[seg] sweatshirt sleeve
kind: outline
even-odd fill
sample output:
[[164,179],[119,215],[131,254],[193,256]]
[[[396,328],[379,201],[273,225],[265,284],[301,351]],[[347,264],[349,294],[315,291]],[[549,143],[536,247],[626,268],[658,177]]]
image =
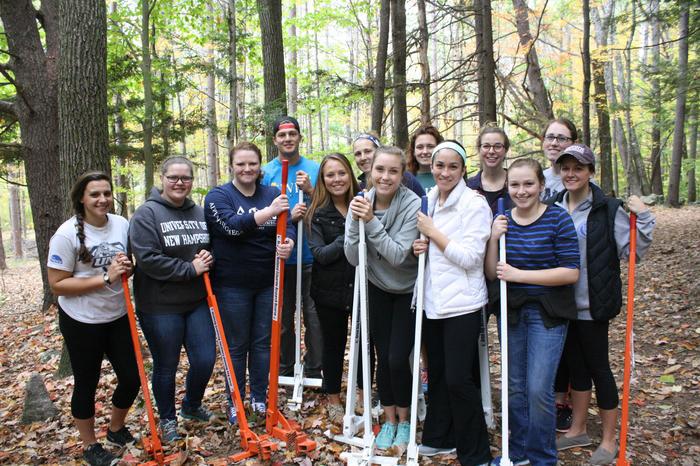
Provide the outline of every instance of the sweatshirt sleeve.
[[205,202],[205,217],[211,231],[211,233],[217,233],[231,239],[237,239],[257,229],[257,224],[254,217],[254,213],[246,213],[242,215],[237,215],[237,206],[221,189],[215,188],[206,195]]
[[461,219],[461,237],[457,240],[450,241],[444,251],[444,256],[449,260],[465,270],[476,268],[483,268],[487,242],[491,232],[491,211],[484,197],[476,197],[468,205],[457,213]]
[[151,209],[143,206],[132,217],[129,229],[129,235],[131,250],[135,257],[137,266],[147,275],[154,279],[164,281],[187,281],[196,277],[196,271],[191,262],[167,255],[163,252],[160,239],[157,231],[155,218]]
[[359,253],[358,249],[359,243],[359,223],[357,220],[353,220],[351,211],[348,212],[345,224],[344,247],[345,255],[349,263],[354,266],[359,266]]
[[376,217],[366,224],[367,240],[372,243],[377,251],[387,262],[393,266],[400,266],[412,252],[412,245],[414,240],[418,238],[417,219],[417,213],[420,209],[420,200],[417,196],[409,197],[408,202],[398,207],[399,211],[395,220],[400,226],[397,233],[393,237],[389,235],[381,221]]
[[323,265],[331,264],[341,258],[344,252],[344,235],[339,235],[335,240],[328,244],[325,244],[321,225],[312,220],[309,231],[308,242],[309,247],[316,261]]
[[[655,218],[649,209],[638,214],[636,223],[637,229],[637,237],[636,250],[637,260],[641,260],[645,255],[651,244],[656,223]],[[614,230],[614,234],[620,259],[625,259],[629,257],[630,235],[630,218],[621,205],[616,212]]]

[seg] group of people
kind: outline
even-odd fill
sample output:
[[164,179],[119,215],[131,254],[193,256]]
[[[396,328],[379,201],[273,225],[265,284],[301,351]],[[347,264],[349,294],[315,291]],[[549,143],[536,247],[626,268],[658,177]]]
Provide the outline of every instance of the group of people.
[[[519,158],[504,166],[510,143],[504,129],[489,124],[480,130],[475,146],[482,167],[475,176],[466,179],[467,151],[458,141],[444,140],[436,128],[423,125],[412,135],[407,151],[382,144],[374,133],[357,135],[351,150],[361,174],[356,179],[350,160],[340,153],[327,154],[319,164],[299,154],[301,131],[294,117],[284,116],[273,122],[273,139],[280,156],[264,166],[258,146],[245,141],[230,149],[232,181],[209,191],[201,208],[189,198],[194,180],[192,163],[185,157],[169,157],[161,166],[161,189],[154,188],[129,222],[113,214],[112,184],[106,175],[96,172],[84,174],[70,193],[75,215],[62,225],[51,240],[48,263],[50,285],[59,299],[59,324],[68,349],[75,378],[71,407],[89,465],[111,464],[116,456],[95,440],[94,401],[103,355],[108,357],[118,378],[106,441],[121,446],[134,440],[124,421],[140,387],[122,293],[121,276],[133,274],[136,311],[153,359],[152,382],[163,442],[180,439],[175,404],[175,378],[183,345],[190,363],[179,417],[208,423],[214,414],[202,403],[217,353],[202,275],[209,271],[220,310],[238,384],[244,397],[249,379],[251,412],[265,416],[269,373],[271,323],[275,256],[286,259],[280,374],[292,375],[294,363],[294,320],[297,248],[301,248],[302,298],[305,333],[305,377],[323,377],[328,422],[341,425],[344,411],[340,395],[349,319],[355,294],[354,280],[359,254],[359,222],[365,223],[371,360],[384,419],[376,440],[376,448],[406,447],[410,436],[411,351],[421,351],[428,376],[428,406],[419,454],[430,456],[456,452],[462,466],[500,464],[491,454],[480,394],[477,354],[483,308],[498,309],[498,280],[508,282],[509,448],[512,464],[556,465],[558,449],[592,444],[585,430],[593,382],[603,427],[602,441],[591,457],[592,464],[610,464],[616,455],[617,390],[608,359],[608,324],[621,308],[620,262],[629,252],[629,218],[619,200],[606,196],[593,181],[596,160],[590,148],[578,143],[575,125],[562,117],[545,125],[541,146],[551,166],[545,171],[535,159]],[[637,216],[637,254],[642,257],[652,241],[654,215],[633,195],[626,204]],[[556,439],[557,417],[571,404],[573,416],[568,431]],[[286,242],[275,244],[277,217],[288,210]],[[422,348],[413,348],[415,319],[423,319]],[[423,316],[415,316],[416,286],[424,286]],[[417,283],[417,256],[427,257],[423,284]],[[508,262],[499,262],[498,241],[505,234]],[[282,186],[281,160],[289,161],[289,182]],[[420,197],[427,192],[428,213],[420,213]],[[228,420],[235,424],[237,414],[229,398]],[[505,213],[497,212],[498,199],[504,199]],[[299,245],[297,224],[306,229]]]

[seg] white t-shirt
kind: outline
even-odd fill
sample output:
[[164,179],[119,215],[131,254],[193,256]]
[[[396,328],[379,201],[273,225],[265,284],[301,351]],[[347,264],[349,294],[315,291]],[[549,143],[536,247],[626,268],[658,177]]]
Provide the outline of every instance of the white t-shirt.
[[[50,240],[49,254],[47,266],[54,269],[72,272],[74,277],[90,277],[104,274],[117,252],[127,252],[128,236],[128,221],[120,216],[108,214],[108,223],[102,227],[96,227],[84,222],[85,243],[94,258],[90,263],[83,263],[77,258],[80,246],[77,234],[77,220],[75,216],[62,224]],[[72,318],[80,322],[91,324],[111,322],[123,316],[126,312],[121,281],[118,281],[109,286],[79,296],[59,296],[58,301],[62,309]]]

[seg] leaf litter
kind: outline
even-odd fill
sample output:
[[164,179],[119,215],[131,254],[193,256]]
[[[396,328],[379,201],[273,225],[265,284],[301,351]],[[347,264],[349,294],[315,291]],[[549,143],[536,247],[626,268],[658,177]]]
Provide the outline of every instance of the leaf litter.
[[[680,210],[654,207],[657,220],[654,242],[646,258],[637,265],[635,309],[635,350],[636,362],[631,393],[628,452],[633,465],[662,464],[688,466],[700,463],[700,288],[700,243],[696,234],[700,229],[700,207],[687,207]],[[70,413],[73,378],[56,379],[55,375],[62,345],[55,308],[41,314],[41,282],[38,264],[33,260],[10,262],[11,268],[3,272],[0,293],[0,386],[0,464],[39,464],[82,465],[82,447]],[[224,415],[226,403],[222,368],[219,361],[205,395],[206,405],[220,416],[218,420],[206,426],[184,422],[179,426],[187,438],[176,446],[166,448],[166,453],[178,453],[178,464],[197,465],[225,465],[227,456],[240,451],[238,432],[228,427]],[[246,465],[341,465],[340,453],[351,448],[325,438],[323,433],[329,426],[325,417],[325,398],[320,392],[306,389],[302,413],[285,413],[302,422],[306,432],[319,446],[308,456],[298,456],[281,447],[268,463],[255,458],[239,463]],[[26,425],[20,423],[26,382],[34,371],[40,373],[60,414],[48,421]],[[497,426],[490,431],[493,454],[497,454],[500,447],[500,366],[495,319],[489,325],[492,388]],[[96,400],[96,424],[103,439],[109,420],[110,399],[116,378],[105,361]],[[611,364],[621,395],[626,314],[624,310],[610,325]],[[566,465],[584,465],[600,439],[600,427],[594,400],[587,425],[595,446],[568,450],[560,453],[560,463]],[[148,421],[140,395],[128,419],[129,429],[143,436],[148,434]],[[139,443],[124,450],[121,464],[136,464],[150,459]],[[421,458],[421,465],[459,465],[455,455],[434,458]],[[187,362],[184,352],[177,376],[177,400],[182,400]],[[287,394],[281,389],[280,404],[284,406]],[[264,429],[264,419],[254,429],[261,433]],[[626,267],[623,267],[623,283],[626,283]]]

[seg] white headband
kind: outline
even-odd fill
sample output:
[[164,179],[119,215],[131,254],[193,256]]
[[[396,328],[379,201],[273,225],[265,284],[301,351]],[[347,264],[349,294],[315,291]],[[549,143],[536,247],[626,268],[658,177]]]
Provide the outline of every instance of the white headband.
[[462,158],[466,165],[466,154],[463,147],[456,143],[452,141],[444,141],[439,144],[433,149],[432,154],[432,160],[434,160],[438,152],[443,149],[449,149],[453,150],[459,154]]

